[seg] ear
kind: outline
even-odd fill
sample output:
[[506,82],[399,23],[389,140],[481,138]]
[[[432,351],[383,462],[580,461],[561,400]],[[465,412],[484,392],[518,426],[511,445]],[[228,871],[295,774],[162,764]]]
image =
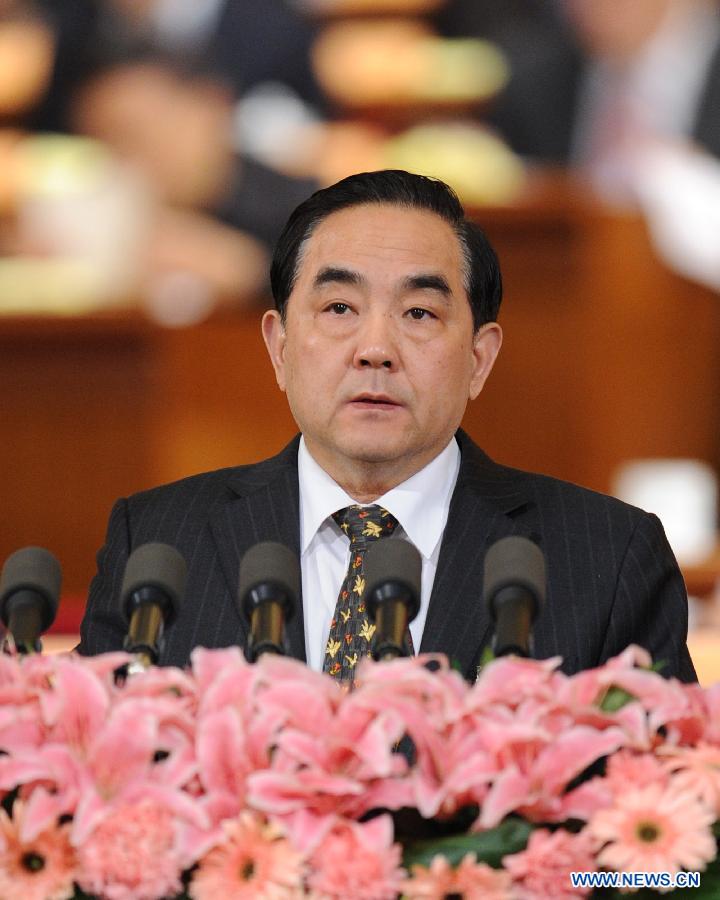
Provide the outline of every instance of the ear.
[[284,354],[286,341],[286,331],[278,311],[273,309],[265,312],[262,319],[262,335],[274,369],[277,383],[280,389],[284,392],[286,387]]
[[501,347],[503,336],[502,330],[499,324],[495,322],[490,322],[480,327],[474,336],[473,345],[474,369],[470,384],[469,398],[474,399],[479,395],[492,369]]

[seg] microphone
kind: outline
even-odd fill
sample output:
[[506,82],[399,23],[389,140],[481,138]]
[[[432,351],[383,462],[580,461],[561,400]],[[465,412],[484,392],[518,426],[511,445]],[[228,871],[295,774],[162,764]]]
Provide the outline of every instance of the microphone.
[[55,556],[44,548],[32,546],[15,551],[5,562],[0,577],[0,617],[7,629],[11,640],[10,644],[22,655],[41,651],[39,636],[50,627],[56,616],[62,577],[60,566]]
[[407,627],[419,612],[422,562],[419,552],[410,542],[399,538],[374,542],[366,551],[363,569],[366,583],[365,594],[368,612],[377,627],[370,647],[374,660],[383,660],[412,655],[407,640]]
[[493,650],[496,656],[513,655],[525,657],[531,656],[531,626],[545,600],[546,584],[545,561],[541,549],[529,539],[518,536],[509,536],[499,540],[491,546],[486,555],[484,570],[484,594],[495,628]]
[[135,655],[135,665],[131,664],[127,670],[131,674],[156,664],[161,651],[164,631],[175,620],[184,594],[187,571],[185,560],[176,548],[163,543],[147,543],[136,548],[127,559],[121,591],[121,612],[130,622],[123,649]]
[[299,559],[286,545],[275,542],[263,542],[255,545],[246,552],[241,562],[239,574],[238,601],[240,612],[250,627],[245,649],[245,657],[253,664],[264,652],[285,655],[284,626],[294,613],[300,591],[301,578]]

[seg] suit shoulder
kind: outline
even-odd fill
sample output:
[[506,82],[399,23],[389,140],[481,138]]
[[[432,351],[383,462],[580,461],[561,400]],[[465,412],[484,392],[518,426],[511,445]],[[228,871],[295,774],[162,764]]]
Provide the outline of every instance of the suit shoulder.
[[208,501],[224,496],[228,489],[228,484],[245,469],[250,467],[242,466],[240,467],[228,467],[206,472],[199,473],[132,494],[127,498],[127,502],[131,508],[142,509],[152,506],[162,506],[168,503],[191,499],[200,496],[205,496]]
[[222,468],[193,475],[134,494],[126,499],[131,514],[144,514],[150,511],[174,510],[204,514],[217,503],[238,495],[248,494],[268,483],[284,472],[297,472],[297,449],[294,442],[279,454],[256,463]]
[[518,469],[498,463],[492,459],[461,430],[458,435],[462,458],[459,482],[473,485],[506,511],[525,509],[535,507],[541,516],[569,526],[580,517],[606,521],[612,527],[626,522],[632,530],[644,519],[653,519],[651,515],[612,496],[549,475]]
[[632,527],[650,514],[643,510],[613,496],[564,480],[552,476],[501,466],[509,478],[515,479],[517,483],[522,483],[526,492],[540,507],[549,508],[557,507],[569,512],[574,510],[581,511],[588,515],[602,515],[613,521],[627,521]]

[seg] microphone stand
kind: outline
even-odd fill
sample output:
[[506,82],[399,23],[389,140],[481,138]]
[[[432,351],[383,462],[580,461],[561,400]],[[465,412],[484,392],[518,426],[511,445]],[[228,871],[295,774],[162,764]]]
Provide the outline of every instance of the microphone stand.
[[409,655],[406,638],[407,628],[412,617],[409,610],[413,604],[411,594],[403,584],[387,583],[377,589],[373,598],[373,613],[376,626],[375,639],[372,646],[372,658],[377,661],[386,661]]
[[247,661],[254,663],[265,653],[286,655],[285,638],[285,625],[292,617],[300,591],[301,578],[299,561],[296,554],[284,545],[274,542],[261,542],[250,548],[241,559],[238,584],[237,603],[242,617],[249,625],[244,651]]
[[42,652],[42,647],[39,636],[43,630],[43,617],[37,603],[37,596],[33,591],[23,590],[17,592],[9,601],[7,632],[5,642],[10,652],[25,656]]
[[245,611],[251,625],[246,644],[246,658],[253,664],[265,653],[280,655],[286,655],[283,638],[286,619],[292,607],[291,601],[284,592],[278,590],[277,586],[261,585],[254,588],[248,593],[245,604]]

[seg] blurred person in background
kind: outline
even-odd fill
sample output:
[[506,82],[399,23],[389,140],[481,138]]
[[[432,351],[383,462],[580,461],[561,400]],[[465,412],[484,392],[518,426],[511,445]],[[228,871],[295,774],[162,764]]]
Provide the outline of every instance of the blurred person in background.
[[561,0],[561,7],[589,55],[580,84],[570,158],[590,168],[598,185],[610,191],[627,181],[631,191],[639,156],[643,156],[644,148],[663,143],[691,146],[720,158],[720,11],[715,0],[635,0],[630,5],[613,0]]
[[0,0],[0,16],[5,8],[42,22],[52,39],[52,77],[41,97],[36,98],[31,118],[35,128],[52,131],[67,131],[70,125],[68,107],[75,90],[90,74],[114,64],[153,57],[190,75],[205,76],[221,83],[235,103],[259,88],[274,87],[285,97],[292,97],[310,118],[323,108],[324,101],[310,65],[310,50],[318,29],[311,18],[301,13],[294,3],[281,0],[192,0],[85,0]]
[[437,25],[444,33],[481,35],[497,43],[508,56],[511,72],[509,83],[492,104],[487,115],[519,153],[541,161],[576,164],[599,162],[601,154],[622,153],[634,141],[650,139],[689,140],[713,155],[720,156],[720,13],[716,0],[635,0],[630,4],[617,0],[489,0],[480,3],[451,0],[437,13]]
[[71,122],[74,131],[100,140],[147,175],[161,197],[172,206],[203,209],[232,227],[240,228],[268,246],[275,239],[287,212],[307,190],[308,184],[302,179],[294,179],[244,155],[234,132],[235,105],[232,96],[224,83],[208,75],[189,72],[159,56],[145,55],[100,69],[77,91],[72,104]]
[[516,151],[535,161],[568,166],[582,172],[605,201],[621,208],[639,207],[646,216],[658,253],[677,271],[716,290],[720,288],[720,10],[717,0],[547,0],[486,0],[482,3],[451,0],[437,15],[437,25],[444,33],[480,35],[496,42],[507,55],[511,71],[508,85],[490,105],[488,119]]
[[[161,317],[184,304],[188,318],[202,317],[220,298],[248,301],[266,291],[267,252],[290,210],[317,184],[314,176],[279,170],[262,147],[293,144],[286,122],[314,122],[320,101],[307,56],[314,26],[288,3],[277,0],[239,3],[210,0],[191,4],[164,0],[142,2],[71,0],[60,5],[49,0],[12,4],[13,14],[34,27],[10,36],[14,59],[29,69],[29,39],[46,51],[41,74],[31,73],[38,86],[14,122],[28,132],[65,132],[92,138],[109,151],[122,169],[132,172],[133,192],[142,194],[131,217],[138,222],[141,282],[137,289]],[[47,234],[20,238],[16,243],[27,248],[42,243],[51,254],[54,240]],[[26,144],[18,144],[9,141],[17,158],[23,157]],[[11,80],[26,91],[16,65]],[[83,293],[76,284],[62,294]],[[171,297],[183,293],[184,301],[178,305]],[[57,250],[62,253],[63,238],[58,235]],[[242,107],[250,97],[250,113]],[[63,146],[55,140],[53,152]]]
[[[206,145],[204,169],[219,169],[205,177],[214,181],[214,187],[196,202],[228,225],[244,230],[267,246],[273,245],[288,213],[317,184],[277,165],[273,149],[294,142],[295,128],[322,117],[322,94],[315,81],[310,62],[310,50],[317,29],[292,3],[281,0],[195,0],[105,0],[106,15],[123,22],[124,50],[118,47],[75,100],[72,121],[74,128],[102,139],[122,152],[130,152],[138,164],[148,167],[165,190],[182,191],[181,182],[201,178],[200,174],[160,172],[184,152],[176,138]],[[208,127],[208,115],[216,119],[206,138],[190,133]],[[156,121],[166,116],[167,127]],[[166,157],[160,166],[157,156]]]
[[509,78],[505,86],[483,112],[482,118],[495,127],[516,153],[542,163],[564,163],[568,158],[582,54],[570,29],[552,0],[447,0],[435,14],[434,23],[440,33],[449,37],[473,36],[489,40],[501,48],[508,62]]
[[16,0],[0,0],[0,124],[4,126],[17,125],[29,116],[47,91],[51,81],[55,58],[55,37],[52,29],[38,8],[28,3],[21,3]]
[[134,40],[176,59],[182,59],[188,67],[221,79],[236,100],[260,85],[271,83],[281,85],[309,107],[322,107],[324,100],[315,80],[310,62],[310,50],[318,29],[313,20],[300,12],[300,4],[283,0],[196,0],[190,3],[185,0],[103,0],[109,13],[120,17],[128,34],[133,34]]
[[631,5],[614,0],[561,0],[563,10],[590,56],[580,86],[570,159],[586,170],[599,193],[612,203],[639,205],[645,214],[658,252],[675,270],[716,290],[720,290],[720,68],[720,7],[716,0],[636,0]]

